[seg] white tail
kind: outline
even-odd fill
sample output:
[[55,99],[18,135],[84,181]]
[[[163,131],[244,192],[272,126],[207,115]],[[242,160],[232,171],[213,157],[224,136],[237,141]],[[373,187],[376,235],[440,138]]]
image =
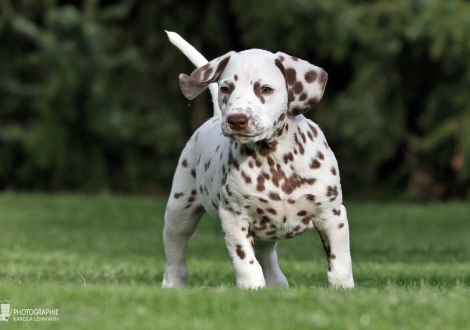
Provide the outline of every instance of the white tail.
[[[164,31],[166,32],[171,43],[181,50],[184,55],[198,68],[208,63],[207,59],[200,53],[191,45],[175,32]],[[221,116],[221,111],[218,105],[218,86],[215,82],[209,85],[209,89],[212,97],[213,105],[214,116]]]

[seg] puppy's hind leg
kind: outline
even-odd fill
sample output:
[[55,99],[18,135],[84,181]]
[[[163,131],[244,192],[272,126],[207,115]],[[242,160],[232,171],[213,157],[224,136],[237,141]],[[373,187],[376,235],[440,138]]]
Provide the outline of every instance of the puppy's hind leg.
[[289,286],[286,278],[279,267],[278,260],[276,251],[277,241],[255,241],[255,251],[256,257],[260,264],[261,265],[266,283],[267,286],[276,287],[287,287]]
[[168,202],[165,214],[165,224],[163,234],[166,258],[166,262],[162,287],[172,287],[181,288],[185,286],[188,278],[188,268],[186,262],[187,247],[189,239],[196,229],[204,210],[201,206],[195,185],[195,179],[191,177],[186,168],[179,166],[176,172],[171,195]]

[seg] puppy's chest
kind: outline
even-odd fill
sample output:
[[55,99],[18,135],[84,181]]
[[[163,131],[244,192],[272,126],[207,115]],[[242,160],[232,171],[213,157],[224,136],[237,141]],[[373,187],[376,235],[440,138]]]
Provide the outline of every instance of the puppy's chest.
[[236,156],[229,155],[227,166],[223,168],[222,184],[221,191],[224,204],[232,212],[250,222],[250,232],[257,238],[267,240],[274,240],[294,237],[313,227],[312,219],[318,211],[318,206],[315,200],[315,195],[311,193],[317,179],[311,176],[311,171],[304,171],[302,161],[298,161],[294,166],[294,157],[287,156],[286,162],[280,155],[265,150],[257,153],[241,152]]

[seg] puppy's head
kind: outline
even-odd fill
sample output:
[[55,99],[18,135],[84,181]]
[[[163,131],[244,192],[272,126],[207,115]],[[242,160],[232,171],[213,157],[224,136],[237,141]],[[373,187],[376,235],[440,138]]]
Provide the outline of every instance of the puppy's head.
[[324,70],[307,62],[280,52],[274,54],[270,52],[258,49],[252,49],[238,53],[233,51],[213,60],[205,65],[197,69],[189,76],[180,74],[180,83],[183,94],[189,99],[193,99],[211,83],[218,82],[219,88],[218,99],[223,118],[222,123],[222,130],[224,135],[240,143],[254,143],[271,138],[278,128],[282,126],[286,116],[295,116],[307,111],[322,98],[328,76]]

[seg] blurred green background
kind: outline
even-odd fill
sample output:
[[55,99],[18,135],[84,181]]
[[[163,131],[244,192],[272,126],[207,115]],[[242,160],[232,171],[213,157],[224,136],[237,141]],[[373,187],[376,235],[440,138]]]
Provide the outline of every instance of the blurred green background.
[[461,0],[386,0],[382,1],[326,0],[319,1],[201,0],[174,1],[170,0],[0,0],[0,190],[111,192],[164,195],[168,191],[180,152],[193,131],[212,114],[209,92],[189,103],[179,91],[178,74],[192,72],[193,66],[167,39],[164,29],[179,33],[210,59],[234,50],[258,48],[289,53],[327,69],[329,80],[324,99],[306,115],[322,127],[339,161],[345,198],[436,200],[470,199],[470,2]]

